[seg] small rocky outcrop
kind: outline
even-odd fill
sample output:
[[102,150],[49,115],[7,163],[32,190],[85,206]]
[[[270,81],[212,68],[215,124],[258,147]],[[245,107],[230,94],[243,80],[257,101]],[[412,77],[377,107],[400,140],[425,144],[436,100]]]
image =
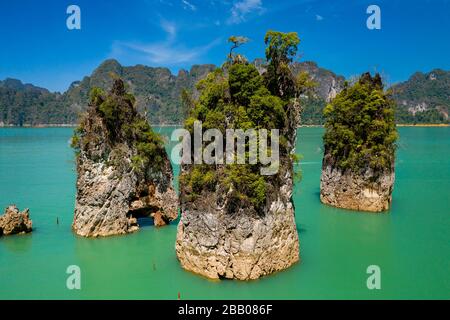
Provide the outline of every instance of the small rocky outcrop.
[[20,234],[32,232],[32,221],[29,216],[29,209],[25,209],[24,211],[20,212],[18,208],[14,204],[6,208],[3,215],[0,218],[0,236],[4,235],[7,236],[7,235]]
[[172,184],[173,178],[172,168],[161,137],[153,132],[145,118],[138,113],[134,106],[134,97],[126,92],[122,80],[116,79],[112,89],[107,95],[101,89],[94,89],[91,94],[91,100],[87,113],[83,116],[72,142],[77,154],[77,194],[73,226],[73,231],[79,235],[89,237],[106,236],[130,233],[139,230],[137,218],[149,216],[153,218],[156,226],[162,226],[177,218],[177,196]]
[[[252,128],[279,129],[282,143],[279,150],[272,150],[272,154],[279,153],[276,163],[277,171],[265,176],[261,172],[262,164],[243,163],[185,164],[181,166],[180,187],[181,217],[177,230],[176,253],[183,268],[212,279],[226,279],[252,280],[288,268],[299,260],[299,241],[296,227],[292,197],[294,173],[293,168],[293,156],[296,138],[296,129],[299,123],[298,91],[289,68],[284,68],[291,60],[282,54],[275,57],[269,56],[267,71],[262,74],[253,64],[247,62],[243,56],[230,54],[229,59],[222,68],[214,71],[198,84],[200,95],[185,126],[193,138],[192,123],[202,122],[205,128],[217,128],[226,138],[223,144],[218,145],[215,154],[228,143],[230,138],[224,134],[227,129]],[[297,34],[268,33],[267,40],[271,49],[265,52],[278,53],[283,51],[277,46],[285,46],[289,52],[296,52]],[[195,158],[195,145],[189,157]],[[283,42],[289,39],[289,43],[278,43],[279,38]],[[208,150],[204,143],[201,147]]]
[[323,203],[337,207],[354,210],[373,212],[381,212],[389,209],[392,201],[392,195],[395,178],[394,164],[395,156],[395,143],[397,135],[394,119],[394,103],[389,94],[383,90],[381,78],[378,74],[373,77],[367,72],[352,86],[347,86],[325,109],[324,114],[327,120],[325,125],[326,131],[324,137],[325,151],[323,160],[320,190],[320,198]]

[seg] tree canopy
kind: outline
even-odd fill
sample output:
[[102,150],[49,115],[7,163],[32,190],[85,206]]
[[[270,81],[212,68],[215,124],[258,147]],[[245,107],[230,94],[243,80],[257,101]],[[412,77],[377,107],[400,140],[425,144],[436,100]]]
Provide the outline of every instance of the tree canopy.
[[266,49],[265,51],[268,64],[267,71],[265,75],[267,86],[271,93],[280,97],[284,100],[288,100],[296,96],[298,92],[297,82],[290,69],[289,65],[293,60],[297,53],[300,40],[296,32],[284,33],[271,30],[267,32],[264,40],[266,45]]

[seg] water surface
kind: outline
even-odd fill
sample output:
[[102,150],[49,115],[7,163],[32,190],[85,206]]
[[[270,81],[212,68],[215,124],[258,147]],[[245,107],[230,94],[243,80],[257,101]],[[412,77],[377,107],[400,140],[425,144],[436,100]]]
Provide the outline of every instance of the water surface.
[[[363,214],[321,205],[319,198],[319,186],[322,152],[322,128],[303,128],[299,130],[298,150],[303,156],[302,163],[303,179],[295,188],[296,221],[301,243],[301,262],[283,272],[251,282],[225,281],[211,281],[183,270],[176,259],[174,247],[176,232],[176,224],[157,229],[146,223],[137,234],[101,239],[85,239],[74,235],[71,230],[75,195],[74,155],[68,144],[73,129],[65,128],[27,129],[23,128],[0,128],[0,209],[14,202],[21,208],[30,208],[34,229],[32,234],[0,238],[0,299],[110,299],[177,299],[178,293],[185,299],[293,299],[330,298],[385,299],[450,298],[450,128],[406,128],[399,128],[400,138],[396,166],[396,180],[392,207],[388,214]],[[82,275],[81,290],[70,291],[66,287],[66,268],[70,265],[80,265]],[[368,290],[366,284],[368,265],[377,265],[381,267],[382,290]],[[173,128],[157,128],[162,134],[169,135]]]

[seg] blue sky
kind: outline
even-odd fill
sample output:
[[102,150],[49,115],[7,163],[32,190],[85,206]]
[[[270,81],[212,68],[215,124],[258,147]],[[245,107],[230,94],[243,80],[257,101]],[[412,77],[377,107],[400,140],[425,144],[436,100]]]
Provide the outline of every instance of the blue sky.
[[[367,71],[380,71],[391,83],[405,80],[416,71],[426,72],[436,68],[450,70],[450,0],[414,0],[410,1],[390,0],[201,0],[91,0],[51,1],[18,0],[0,2],[0,79],[11,77],[56,91],[64,91],[72,82],[90,74],[106,58],[115,58],[124,65],[142,64],[152,66],[167,66],[175,73],[181,68],[189,69],[191,65],[198,63],[222,64],[228,50],[227,38],[231,35],[244,35],[252,40],[240,50],[250,59],[264,56],[263,36],[268,29],[298,32],[301,39],[299,50],[301,60],[314,60],[321,66],[348,77]],[[371,3],[381,7],[381,30],[369,30],[366,26],[366,9]],[[73,3],[81,8],[81,30],[68,30],[66,26],[66,8]]]

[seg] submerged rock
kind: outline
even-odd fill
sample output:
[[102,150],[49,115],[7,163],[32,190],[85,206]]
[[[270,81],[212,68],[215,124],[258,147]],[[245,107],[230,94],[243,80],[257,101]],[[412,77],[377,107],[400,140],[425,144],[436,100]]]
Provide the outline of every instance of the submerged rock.
[[9,235],[27,233],[32,232],[32,221],[29,217],[29,209],[25,209],[24,211],[20,212],[18,208],[14,205],[10,205],[5,210],[4,215],[0,216],[0,236],[5,235]]
[[116,80],[111,91],[108,95],[96,88],[91,95],[91,102],[87,112],[83,117],[73,139],[73,145],[77,151],[77,195],[73,225],[73,230],[79,235],[89,237],[106,236],[130,233],[140,229],[136,218],[149,216],[154,218],[155,225],[162,226],[177,218],[177,196],[172,184],[173,178],[172,168],[161,138],[154,133],[144,118],[134,108],[134,97],[126,92],[122,80]]

